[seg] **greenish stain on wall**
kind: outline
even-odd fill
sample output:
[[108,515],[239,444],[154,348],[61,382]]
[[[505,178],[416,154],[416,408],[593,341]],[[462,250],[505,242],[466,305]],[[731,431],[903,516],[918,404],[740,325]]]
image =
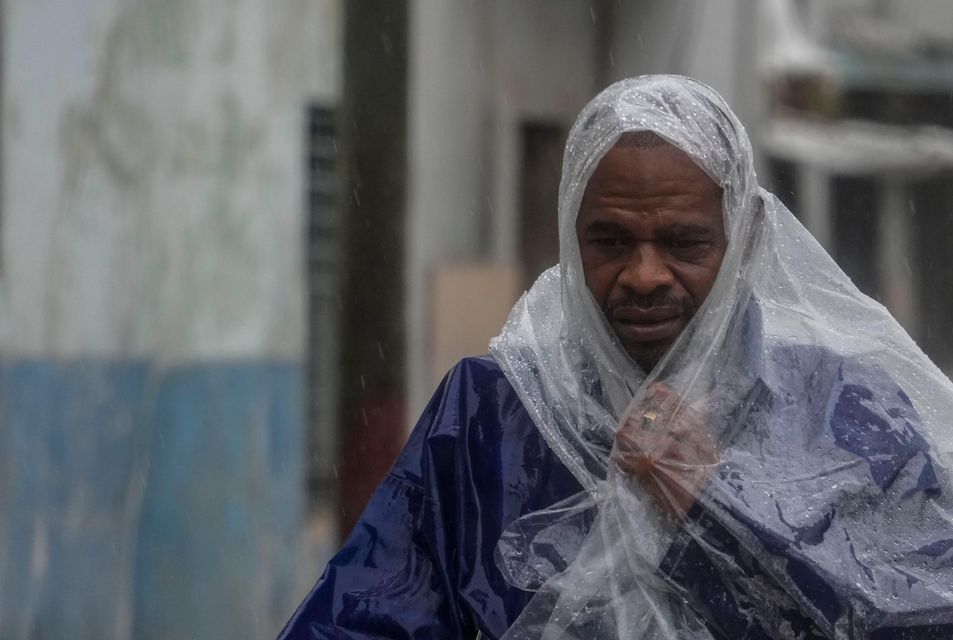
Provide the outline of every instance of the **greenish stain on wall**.
[[231,182],[248,171],[248,159],[254,156],[256,150],[264,141],[265,136],[262,124],[249,121],[245,116],[235,95],[231,93],[224,93],[219,100],[219,115],[222,125],[221,133],[217,148],[218,161],[215,170],[218,178]]
[[125,30],[133,50],[137,52],[143,59],[175,67],[186,66],[192,54],[193,36],[202,6],[209,3],[197,3],[190,0],[141,0],[130,6],[130,11],[122,19],[121,28]]

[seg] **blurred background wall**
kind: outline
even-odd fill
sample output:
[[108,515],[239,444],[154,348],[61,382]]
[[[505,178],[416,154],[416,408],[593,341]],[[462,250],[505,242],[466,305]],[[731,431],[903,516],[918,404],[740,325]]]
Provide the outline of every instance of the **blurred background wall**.
[[945,371],[953,371],[953,215],[953,4],[938,0],[13,0],[0,1],[0,586],[0,638],[254,638],[274,636],[314,582],[395,454],[438,380],[459,356],[483,353],[517,297],[557,256],[555,211],[562,147],[576,113],[597,90],[622,77],[655,71],[695,76],[721,91],[743,119],[755,144],[762,183],[778,193],[864,290],[888,306]]
[[306,123],[311,105],[336,100],[340,90],[340,6],[337,2],[236,0],[206,1],[28,0],[3,2],[2,253],[2,353],[0,365],[0,635],[4,638],[256,638],[272,636],[300,593],[294,570],[305,509],[303,474],[305,299],[303,281]]

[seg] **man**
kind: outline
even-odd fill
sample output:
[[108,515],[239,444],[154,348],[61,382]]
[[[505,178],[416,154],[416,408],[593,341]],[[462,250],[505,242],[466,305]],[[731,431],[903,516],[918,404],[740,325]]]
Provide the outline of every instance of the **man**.
[[709,88],[686,77],[650,76],[623,81],[605,90],[584,109],[569,136],[560,191],[560,265],[545,273],[516,306],[487,358],[465,359],[448,374],[353,533],[281,635],[285,638],[510,638],[953,638],[953,512],[948,467],[953,388],[881,307],[861,294],[780,203],[757,185],[747,134],[723,100]]

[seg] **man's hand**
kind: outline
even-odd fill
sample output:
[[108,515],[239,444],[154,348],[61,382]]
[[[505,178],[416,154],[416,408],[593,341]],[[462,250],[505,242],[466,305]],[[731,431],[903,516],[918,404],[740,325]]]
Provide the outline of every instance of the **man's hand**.
[[696,496],[715,470],[718,462],[718,450],[708,431],[705,415],[687,406],[679,407],[681,397],[666,385],[656,382],[648,389],[643,402],[631,411],[616,436],[614,461],[623,472],[637,479],[659,508],[671,518],[683,518],[694,502]]

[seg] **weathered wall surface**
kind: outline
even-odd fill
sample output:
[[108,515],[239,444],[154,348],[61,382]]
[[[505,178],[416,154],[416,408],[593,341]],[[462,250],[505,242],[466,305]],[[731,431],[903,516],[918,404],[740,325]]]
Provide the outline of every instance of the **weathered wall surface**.
[[432,292],[435,271],[441,264],[490,260],[500,264],[516,264],[519,226],[518,196],[521,126],[527,119],[568,125],[594,91],[594,23],[589,3],[575,0],[534,0],[530,2],[444,2],[440,0],[417,0],[411,4],[410,90],[407,283],[408,360],[411,425],[435,387],[431,372]]
[[3,268],[11,318],[5,352],[74,354],[157,353],[177,361],[200,357],[295,356],[300,350],[302,329],[299,232],[302,224],[302,119],[305,99],[334,96],[337,85],[337,16],[330,3],[299,0],[190,2],[184,0],[123,2],[91,0],[64,2],[11,2],[7,19],[5,163],[8,188],[4,198]]
[[308,101],[335,102],[339,93],[340,3],[335,0],[53,0],[4,2],[2,254],[0,260],[0,634],[3,638],[120,638],[269,637],[297,602],[294,548],[304,500],[302,398],[303,331],[304,115]]
[[760,117],[760,91],[756,56],[757,32],[759,3],[755,0],[647,0],[640,2],[610,2],[612,21],[608,43],[614,63],[609,70],[610,81],[646,73],[671,73],[691,76],[709,84],[723,95],[736,111],[753,137]]

